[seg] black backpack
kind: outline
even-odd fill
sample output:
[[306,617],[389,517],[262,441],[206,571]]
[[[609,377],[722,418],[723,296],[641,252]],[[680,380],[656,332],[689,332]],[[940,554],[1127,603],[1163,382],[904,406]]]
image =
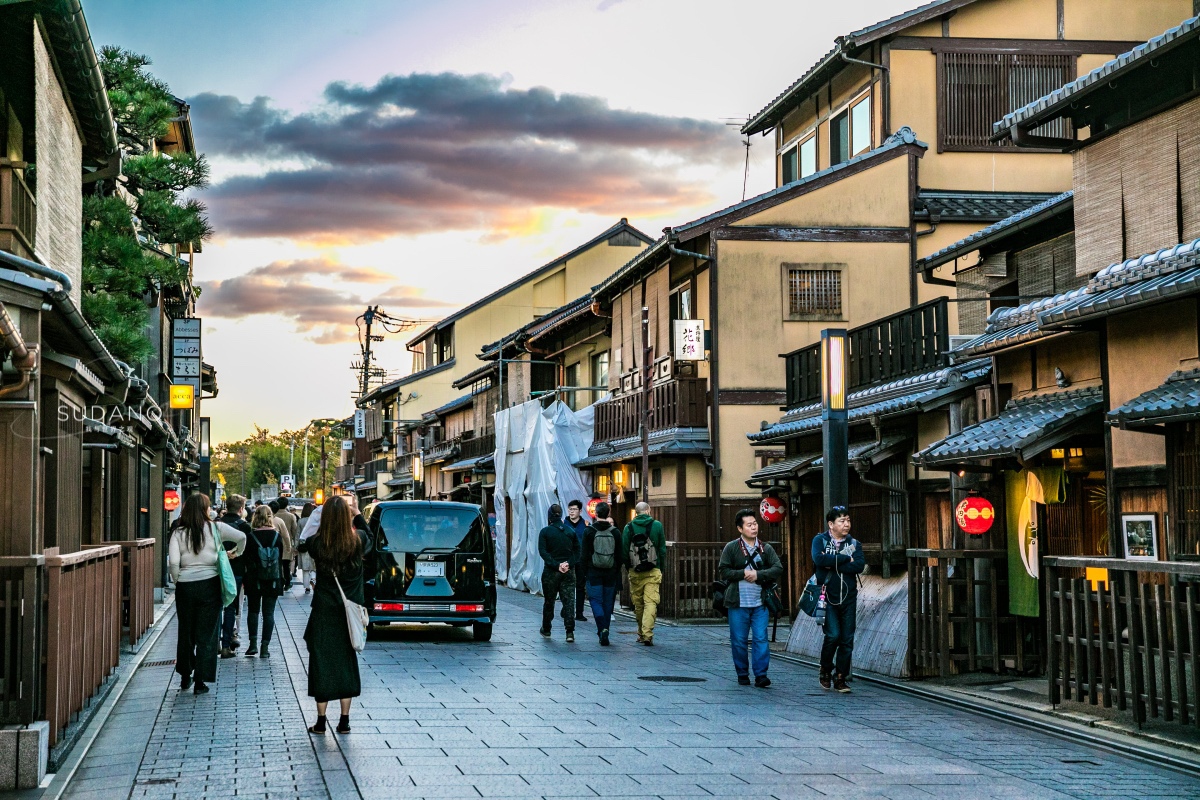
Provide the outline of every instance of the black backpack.
[[636,572],[643,572],[657,568],[657,551],[651,538],[647,533],[643,532],[632,533],[632,529],[630,525],[631,534],[628,558],[630,567]]
[[282,586],[281,548],[279,546],[279,533],[277,529],[270,546],[263,546],[260,541],[257,550],[257,558],[253,565],[255,579],[260,589],[269,590],[279,590]]

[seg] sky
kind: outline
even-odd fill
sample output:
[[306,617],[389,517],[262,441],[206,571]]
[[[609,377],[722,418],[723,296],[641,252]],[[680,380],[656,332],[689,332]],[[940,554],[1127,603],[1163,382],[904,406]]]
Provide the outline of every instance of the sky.
[[[830,50],[834,38],[917,5],[917,0],[857,0],[832,4],[803,0],[359,0],[85,0],[84,8],[95,46],[114,44],[151,57],[153,72],[190,104],[195,141],[212,165],[212,184],[196,196],[206,204],[215,233],[195,259],[205,361],[216,367],[220,396],[204,402],[215,443],[245,438],[258,426],[273,431],[302,429],[310,419],[349,415],[359,349],[355,319],[370,304],[403,319],[436,320],[581,244],[624,217],[649,236],[774,187],[770,137],[753,136],[748,150],[736,130]],[[403,345],[413,334],[400,332],[375,346],[380,365],[397,378],[412,366]]]

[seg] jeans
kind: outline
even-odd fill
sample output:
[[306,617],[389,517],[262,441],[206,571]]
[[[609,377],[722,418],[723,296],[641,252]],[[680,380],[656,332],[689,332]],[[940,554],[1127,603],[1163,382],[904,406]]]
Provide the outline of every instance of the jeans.
[[[769,614],[766,606],[761,605],[751,608],[728,608],[728,618],[733,662],[738,676],[749,676],[750,663],[747,656],[751,655],[754,676],[765,676],[769,667],[770,653],[768,639],[768,630]],[[752,654],[748,653],[747,638],[752,634],[753,640]]]
[[193,675],[198,682],[210,682],[216,679],[218,627],[222,600],[220,577],[215,577],[200,581],[178,582],[176,590],[176,608],[178,631],[176,672],[185,678]]
[[550,631],[554,613],[554,606],[557,598],[561,603],[561,615],[564,621],[565,629],[568,633],[573,632],[575,623],[574,606],[576,591],[576,581],[574,569],[562,574],[557,568],[553,569],[546,568],[542,574],[542,586],[544,598],[542,621],[542,631]]
[[239,618],[241,602],[243,595],[243,575],[234,575],[237,588],[237,596],[231,604],[224,608],[221,629],[220,643],[222,648],[230,648],[236,636],[236,624]]
[[639,641],[653,638],[662,579],[661,569],[655,568],[644,572],[631,571],[628,573],[634,613],[638,626]]
[[826,613],[825,632],[820,662],[822,672],[828,674],[833,672],[844,677],[849,677],[856,625],[856,596],[852,596],[840,605],[828,604]]
[[598,633],[602,633],[609,629],[618,589],[617,584],[609,585],[590,583],[587,586],[587,594],[595,621]]
[[247,622],[249,638],[252,644],[257,638],[260,608],[263,621],[262,636],[262,644],[267,645],[271,640],[275,624],[274,616],[278,597],[271,595],[266,595],[247,592],[248,608],[248,618]]

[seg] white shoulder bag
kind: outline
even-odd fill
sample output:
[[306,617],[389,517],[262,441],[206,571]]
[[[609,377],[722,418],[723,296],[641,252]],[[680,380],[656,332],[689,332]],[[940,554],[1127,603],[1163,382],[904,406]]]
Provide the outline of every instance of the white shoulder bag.
[[356,652],[361,652],[365,649],[366,639],[366,629],[369,622],[369,613],[365,607],[349,600],[344,593],[336,575],[334,575],[335,582],[338,587],[345,609],[351,645]]

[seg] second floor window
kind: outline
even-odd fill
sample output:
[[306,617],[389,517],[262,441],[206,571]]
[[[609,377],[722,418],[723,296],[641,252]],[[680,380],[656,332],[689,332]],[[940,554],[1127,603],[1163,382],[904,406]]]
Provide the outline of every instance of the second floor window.
[[434,332],[432,345],[433,349],[433,365],[441,364],[454,358],[454,326],[450,325]]
[[795,319],[840,319],[842,315],[842,272],[838,269],[807,268],[794,265],[785,265],[786,290],[788,318]]
[[830,119],[830,165],[836,165],[870,149],[871,145],[871,96],[867,94]]
[[[993,132],[992,125],[1009,113],[1051,92],[1074,79],[1076,57],[1072,55],[1016,53],[948,53],[939,54],[941,92],[938,104],[939,146],[941,150],[984,150],[1011,149],[1011,140],[993,144],[989,140]],[[1068,119],[1056,121],[1036,131],[1037,135],[1070,139],[1073,134]]]
[[781,184],[787,184],[795,181],[799,178],[798,167],[798,149],[794,147],[785,152],[782,157],[781,164]]

